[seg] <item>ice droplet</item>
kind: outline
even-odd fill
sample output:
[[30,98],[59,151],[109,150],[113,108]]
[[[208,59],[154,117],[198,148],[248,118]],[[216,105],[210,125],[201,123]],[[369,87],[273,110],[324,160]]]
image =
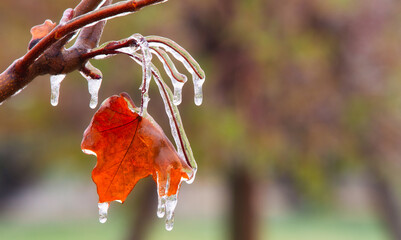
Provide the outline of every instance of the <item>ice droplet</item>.
[[50,76],[51,92],[51,103],[53,106],[57,106],[59,99],[59,95],[60,85],[66,75],[64,74],[60,74],[58,75],[54,75]]
[[109,202],[105,202],[101,203],[98,203],[99,213],[99,222],[101,223],[105,223],[107,220],[107,215],[109,206]]
[[81,75],[88,81],[88,90],[91,96],[89,107],[93,109],[97,106],[98,100],[98,94],[102,81],[102,75],[101,71],[90,64],[90,62],[87,62],[84,68],[80,70]]

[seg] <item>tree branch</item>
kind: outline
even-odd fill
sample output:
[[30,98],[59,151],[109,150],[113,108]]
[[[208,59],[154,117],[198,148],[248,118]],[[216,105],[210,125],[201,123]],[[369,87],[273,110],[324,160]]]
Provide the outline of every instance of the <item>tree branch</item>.
[[[111,18],[135,12],[146,6],[166,1],[164,0],[133,0],[120,2],[94,10],[102,1],[100,0],[82,0],[75,9],[74,18],[64,24],[60,24],[53,29],[49,34],[42,39],[21,58],[13,62],[4,72],[0,74],[0,103],[11,96],[31,82],[37,75],[67,73],[81,68],[85,62],[80,56],[87,51],[77,45],[67,51],[60,49],[69,40],[68,36],[77,30],[94,23]],[[79,42],[85,46],[85,48],[90,48],[97,45],[105,23],[98,23],[84,31],[80,38]],[[58,41],[63,41],[64,44],[57,44],[58,49],[51,49]],[[111,1],[106,1],[105,5],[111,3]]]
[[[97,47],[99,43],[106,22],[105,20],[99,22],[92,26],[83,28],[79,34],[75,43],[74,46],[75,47],[81,48],[90,49]],[[111,0],[106,0],[102,6],[103,7],[110,5],[113,1]]]

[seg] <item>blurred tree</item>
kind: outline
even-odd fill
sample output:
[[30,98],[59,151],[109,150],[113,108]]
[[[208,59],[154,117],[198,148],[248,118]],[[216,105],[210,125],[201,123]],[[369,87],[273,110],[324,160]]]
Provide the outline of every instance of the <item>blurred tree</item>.
[[[224,168],[239,172],[233,175],[249,183],[254,182],[260,169],[268,169],[273,179],[283,183],[293,194],[289,196],[297,206],[303,206],[305,202],[316,204],[332,201],[335,184],[342,174],[354,168],[365,169],[368,179],[372,181],[371,187],[384,218],[395,239],[400,239],[400,203],[386,169],[398,166],[400,161],[391,161],[400,157],[399,146],[401,142],[399,113],[388,100],[393,94],[390,89],[394,86],[393,77],[399,75],[400,60],[391,49],[398,49],[395,45],[395,39],[400,39],[399,32],[391,36],[390,31],[398,19],[396,9],[400,9],[400,4],[394,1],[297,1],[288,1],[284,4],[276,1],[225,1],[187,1],[182,10],[190,35],[204,46],[200,50],[211,63],[214,82],[211,108],[216,108],[215,121],[209,125],[208,137],[218,141],[206,142],[204,149],[213,149],[211,158],[224,160]],[[252,192],[247,191],[253,187],[243,187],[234,179],[232,186],[233,212],[252,211],[251,201],[242,200],[246,194],[251,198]],[[257,234],[235,235],[242,231],[254,232],[255,218],[250,215],[243,216],[243,222],[252,223],[239,225],[232,221],[233,239],[253,239]],[[223,116],[227,114],[242,121],[228,125]],[[239,135],[230,135],[233,131]],[[241,167],[236,167],[239,160]]]
[[[105,36],[111,38],[119,34],[124,37],[127,30],[140,29],[149,34],[170,33],[191,47],[197,56],[202,55],[202,64],[207,66],[209,82],[206,86],[205,111],[183,115],[191,133],[195,138],[193,144],[201,166],[217,173],[224,173],[231,190],[232,211],[229,215],[232,228],[232,238],[243,239],[256,238],[258,213],[254,205],[255,183],[267,175],[270,182],[276,182],[285,188],[293,207],[300,208],[309,205],[334,204],[336,184],[345,175],[361,172],[370,184],[373,199],[377,199],[377,208],[395,239],[400,239],[399,190],[400,186],[401,122],[400,108],[401,100],[401,61],[399,55],[400,34],[399,27],[401,4],[395,0],[349,1],[290,0],[285,2],[267,0],[229,1],[201,1],[170,1],[165,10],[152,12],[151,17],[155,19],[172,19],[168,24],[160,25],[158,21],[146,21],[146,13],[128,24],[116,22]],[[44,4],[37,4],[38,14],[33,14],[25,1],[2,1],[0,9],[10,9],[0,16],[3,34],[14,31],[21,35],[28,30],[23,27],[35,19],[38,23],[48,8],[56,8],[49,1]],[[119,82],[105,83],[104,96],[114,93],[123,86],[133,86],[130,79],[132,74],[124,60],[117,59],[105,66],[108,75],[118,78]],[[76,92],[74,87],[67,87],[65,95],[73,96],[64,106],[69,114],[61,115],[71,121],[77,121],[75,116],[89,116],[87,112],[77,107],[83,100],[82,93]],[[4,34],[2,38],[10,48],[4,48],[2,66],[22,53],[20,49],[14,49],[13,41],[19,41],[21,46],[29,40],[17,38],[10,40]],[[248,224],[240,224],[231,217],[242,213]],[[11,15],[23,15],[14,25],[6,24]],[[25,8],[24,14],[10,10]],[[5,121],[5,110],[0,119],[3,126]],[[183,104],[183,112],[189,112],[189,107]],[[151,111],[162,112],[162,106]],[[45,92],[38,86],[36,91]]]

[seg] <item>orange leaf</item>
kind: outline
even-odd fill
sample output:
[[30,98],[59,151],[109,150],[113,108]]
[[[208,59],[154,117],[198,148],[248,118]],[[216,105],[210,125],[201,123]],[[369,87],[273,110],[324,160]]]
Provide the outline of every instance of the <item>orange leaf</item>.
[[104,101],[100,108],[95,114],[89,126],[85,131],[81,146],[82,150],[88,154],[93,154],[97,156],[97,164],[93,170],[92,177],[97,186],[97,190],[99,197],[99,203],[109,202],[117,200],[123,202],[139,180],[151,175],[158,186],[158,191],[159,197],[165,197],[176,195],[178,191],[182,180],[188,180],[192,173],[191,167],[182,159],[178,155],[172,144],[154,120],[148,115],[144,117],[139,116],[131,99],[125,92],[118,96],[113,96]]
[[33,48],[38,42],[55,28],[56,24],[57,23],[54,23],[50,20],[46,20],[44,23],[33,27],[31,29],[32,38],[29,43],[28,48],[29,49]]

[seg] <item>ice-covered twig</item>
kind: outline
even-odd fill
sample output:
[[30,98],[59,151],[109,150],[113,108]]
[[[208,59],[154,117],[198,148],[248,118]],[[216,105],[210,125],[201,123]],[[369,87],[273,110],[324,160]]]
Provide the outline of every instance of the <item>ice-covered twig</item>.
[[[158,69],[151,63],[152,74],[158,87],[165,106],[166,113],[169,119],[172,134],[176,144],[177,150],[179,154],[187,163],[193,170],[193,174],[187,182],[192,183],[194,179],[197,167],[197,165],[191,149],[190,144],[186,135],[181,119],[179,111],[177,106],[172,103],[173,94],[167,84],[163,80],[161,75]],[[142,58],[139,54],[135,54],[130,57],[138,63],[138,64],[142,64],[141,60]]]
[[172,83],[174,88],[174,93],[173,102],[175,105],[179,105],[181,103],[182,99],[182,89],[184,85],[187,80],[187,77],[183,74],[179,73],[174,64],[168,55],[165,51],[159,48],[155,47],[150,47],[151,51],[156,55],[163,64],[165,71],[171,80]]
[[[152,56],[150,52],[149,45],[146,39],[140,34],[135,34],[130,37],[130,38],[136,40],[136,42],[138,46],[142,53],[141,55],[142,59],[141,58],[142,65],[141,63],[142,69],[142,82],[140,87],[141,91],[141,107],[140,114],[141,116],[148,111],[147,110],[148,103],[150,99],[148,95],[150,81],[152,76],[151,69],[151,64]],[[131,53],[133,54],[135,51]]]
[[147,36],[146,38],[149,43],[149,46],[154,47],[159,47],[164,49],[172,54],[178,61],[182,62],[185,67],[192,75],[193,82],[194,86],[194,100],[196,105],[201,105],[203,98],[202,90],[202,86],[205,80],[205,74],[201,67],[189,53],[183,48],[175,42],[167,38],[156,36]]

